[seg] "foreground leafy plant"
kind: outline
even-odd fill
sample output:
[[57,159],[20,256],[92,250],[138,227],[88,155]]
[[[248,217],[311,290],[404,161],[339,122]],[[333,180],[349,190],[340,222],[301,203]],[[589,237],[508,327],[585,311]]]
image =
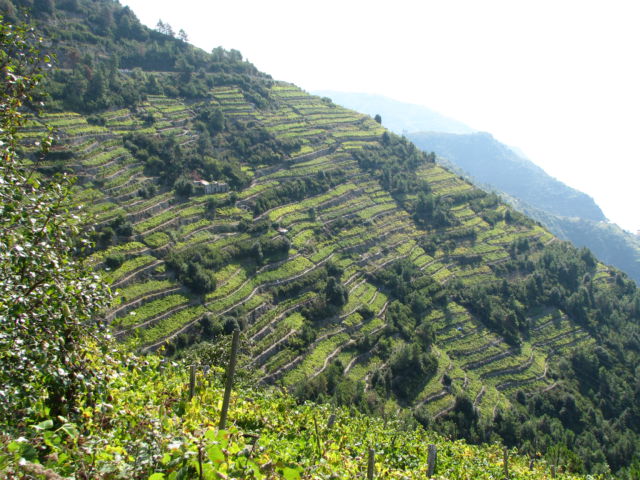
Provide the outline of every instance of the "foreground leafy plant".
[[[138,479],[180,479],[191,478],[214,479],[235,478],[258,479],[349,479],[365,477],[367,449],[374,448],[376,455],[376,478],[400,479],[426,478],[428,443],[438,446],[438,463],[435,478],[474,479],[501,478],[504,470],[502,446],[498,445],[473,446],[428,432],[404,420],[385,420],[369,417],[346,408],[297,403],[293,397],[280,392],[254,388],[246,381],[236,387],[232,398],[228,427],[221,431],[217,426],[223,392],[223,371],[217,366],[198,371],[194,399],[188,397],[188,370],[184,364],[164,362],[154,355],[142,358],[112,350],[104,359],[92,359],[95,365],[99,363],[108,380],[105,393],[94,405],[80,405],[81,415],[73,422],[68,420],[58,427],[60,419],[33,418],[25,436],[0,436],[0,476],[27,473],[39,469],[53,475],[81,478]],[[542,459],[530,465],[529,459],[512,453],[509,463],[511,479],[548,479],[551,471]],[[557,478],[577,478],[563,473],[560,467]]]
[[[45,63],[51,59],[39,55],[39,39],[29,26],[5,24],[0,16],[0,70],[2,77],[0,92],[0,228],[0,386],[0,421],[5,422],[27,416],[38,410],[45,410],[57,415],[73,415],[80,397],[95,395],[101,386],[100,372],[88,367],[87,359],[98,344],[90,340],[97,331],[95,319],[108,300],[108,290],[74,258],[74,253],[85,244],[80,235],[80,219],[70,211],[68,204],[70,180],[64,176],[48,181],[43,179],[18,156],[16,134],[26,120],[25,113],[37,97]],[[51,133],[42,142],[43,153],[52,143]]]

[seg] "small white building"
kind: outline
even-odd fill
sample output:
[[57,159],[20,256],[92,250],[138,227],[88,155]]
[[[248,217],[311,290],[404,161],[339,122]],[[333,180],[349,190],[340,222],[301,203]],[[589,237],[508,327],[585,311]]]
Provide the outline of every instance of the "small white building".
[[203,189],[205,194],[221,193],[226,192],[229,190],[228,184],[224,182],[212,181],[214,182],[209,182],[205,180],[194,180],[195,186]]

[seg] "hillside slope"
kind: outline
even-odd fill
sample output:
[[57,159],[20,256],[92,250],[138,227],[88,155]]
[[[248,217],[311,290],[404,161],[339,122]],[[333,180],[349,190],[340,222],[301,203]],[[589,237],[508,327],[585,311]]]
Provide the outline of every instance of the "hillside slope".
[[[87,259],[117,293],[115,303],[106,314],[118,339],[132,349],[178,354],[198,342],[220,339],[239,325],[249,346],[248,365],[264,383],[280,382],[301,398],[328,399],[378,413],[407,407],[419,421],[452,435],[480,441],[498,437],[533,454],[561,443],[581,455],[572,457],[573,470],[606,471],[630,466],[638,441],[638,385],[634,382],[639,346],[640,293],[624,275],[600,263],[587,251],[570,247],[530,220],[435,162],[435,155],[421,153],[413,144],[386,131],[374,120],[259,73],[235,51],[206,54],[173,37],[144,30],[126,68],[117,69],[107,56],[116,34],[82,19],[89,2],[79,2],[76,11],[53,10],[61,64],[66,65],[74,48],[82,47],[72,30],[97,39],[74,68],[55,70],[49,87],[55,110],[32,120],[22,135],[25,155],[33,151],[47,124],[54,127],[59,139],[46,160],[36,165],[43,174],[66,171],[76,174],[75,202],[84,203],[95,227],[96,246]],[[115,3],[105,0],[96,3],[111,11],[115,23],[129,15]],[[153,51],[174,54],[153,64]],[[74,77],[83,88],[65,89]]]
[[539,167],[518,155],[514,151],[497,141],[489,133],[477,133],[469,135],[457,135],[444,133],[428,132],[420,133],[409,133],[408,138],[421,148],[429,148],[467,172],[480,183],[490,185],[498,190],[517,197],[527,203],[557,216],[578,217],[595,221],[602,221],[606,218],[592,198],[585,194],[569,187],[548,175]]
[[[492,359],[481,348],[478,365],[453,375],[473,398],[481,389],[483,371],[496,373],[509,365],[523,365],[521,373],[503,372],[511,380],[526,379],[530,387],[551,385],[544,375],[544,352],[534,362],[528,349],[518,354],[459,304],[441,302],[442,286],[455,280],[468,287],[496,278],[492,268],[511,259],[511,243],[528,240],[540,248],[553,238],[541,228],[516,221],[504,222],[505,207],[397,140],[396,148],[407,149],[422,163],[417,176],[436,198],[452,198],[453,203],[439,210],[446,213],[445,226],[420,229],[403,204],[418,199],[403,193],[402,204],[385,189],[375,176],[360,168],[351,151],[379,143],[383,130],[371,119],[325,103],[291,86],[275,84],[269,91],[278,109],[259,113],[243,97],[241,91],[227,87],[212,90],[212,97],[226,117],[254,122],[280,138],[294,138],[302,143],[299,153],[274,165],[242,165],[250,184],[234,192],[185,198],[159,185],[155,195],[139,196],[154,179],[145,174],[145,165],[123,146],[121,123],[136,123],[128,111],[108,112],[104,126],[82,126],[84,118],[66,113],[49,116],[46,120],[59,128],[61,143],[81,146],[81,157],[64,165],[86,182],[78,190],[78,201],[92,198],[88,212],[94,215],[100,242],[122,223],[132,225],[128,240],[117,234],[116,244],[94,253],[90,258],[118,292],[118,304],[111,313],[117,338],[148,350],[167,343],[181,347],[191,340],[179,335],[192,330],[194,341],[202,334],[203,318],[233,317],[243,321],[246,334],[254,343],[255,366],[264,369],[265,381],[281,378],[290,385],[325,372],[331,358],[341,362],[353,382],[365,380],[389,359],[389,355],[358,355],[372,350],[378,341],[390,343],[388,306],[394,299],[376,274],[404,259],[418,283],[425,283],[427,303],[440,302],[440,307],[424,307],[436,333],[435,351],[441,370],[415,394],[415,403],[439,393],[438,401],[425,401],[435,415],[452,407],[456,391],[441,384],[442,376],[456,367],[448,355],[468,357],[465,348],[493,344],[495,351],[509,353]],[[166,261],[184,252],[185,256],[225,255],[213,271],[215,290],[198,294],[178,280]],[[188,145],[192,133],[185,126],[196,108],[166,97],[151,97],[141,108],[158,118],[150,130],[179,133],[175,141]],[[502,375],[493,375],[485,393],[477,398],[477,407],[508,401],[495,387],[505,383]],[[338,280],[346,295],[333,303],[328,284],[331,277]],[[386,349],[395,350],[410,342],[410,338],[397,337]],[[475,332],[468,340],[459,331]],[[453,314],[454,323],[446,318],[445,312]],[[33,135],[41,133],[34,125]]]
[[338,104],[372,116],[380,113],[383,125],[398,134],[403,134],[426,152],[434,151],[454,168],[459,169],[474,182],[498,193],[507,194],[503,197],[519,211],[540,222],[555,235],[564,240],[571,241],[576,247],[588,247],[605,263],[615,266],[630,275],[636,282],[640,282],[640,243],[636,237],[607,222],[603,213],[589,196],[568,186],[551,177],[516,150],[498,142],[486,133],[475,132],[465,125],[417,105],[401,102],[377,95],[328,91],[319,91],[315,94],[332,98]]
[[429,151],[433,150],[462,170],[476,181],[495,191],[506,194],[506,199],[520,211],[539,221],[560,238],[570,241],[576,246],[589,248],[605,263],[613,265],[629,274],[636,282],[640,282],[640,244],[636,237],[607,222],[601,210],[589,196],[569,187],[547,175],[544,171],[485,133],[469,135],[457,135],[429,132],[408,133],[408,138],[421,148]]

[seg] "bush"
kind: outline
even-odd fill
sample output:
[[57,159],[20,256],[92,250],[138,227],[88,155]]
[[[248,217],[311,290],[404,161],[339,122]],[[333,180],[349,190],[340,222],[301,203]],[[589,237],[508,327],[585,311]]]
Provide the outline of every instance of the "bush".
[[124,261],[125,259],[124,255],[122,254],[110,254],[112,255],[108,255],[105,259],[105,265],[110,269],[114,270],[120,267]]
[[184,176],[180,176],[174,184],[174,189],[178,195],[189,198],[194,192],[194,186],[192,181],[188,178]]
[[172,253],[167,257],[167,266],[174,271],[179,281],[196,293],[207,293],[216,289],[216,281],[214,273],[224,262],[224,258],[217,252],[210,249],[205,246],[200,246],[187,249],[178,253]]

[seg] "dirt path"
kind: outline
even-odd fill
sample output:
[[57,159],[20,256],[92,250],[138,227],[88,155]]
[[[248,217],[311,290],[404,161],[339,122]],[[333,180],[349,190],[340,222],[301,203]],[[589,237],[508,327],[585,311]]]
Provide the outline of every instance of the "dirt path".
[[486,390],[484,384],[481,389],[478,393],[474,399],[473,404],[474,407],[477,407],[480,403],[481,402]]

